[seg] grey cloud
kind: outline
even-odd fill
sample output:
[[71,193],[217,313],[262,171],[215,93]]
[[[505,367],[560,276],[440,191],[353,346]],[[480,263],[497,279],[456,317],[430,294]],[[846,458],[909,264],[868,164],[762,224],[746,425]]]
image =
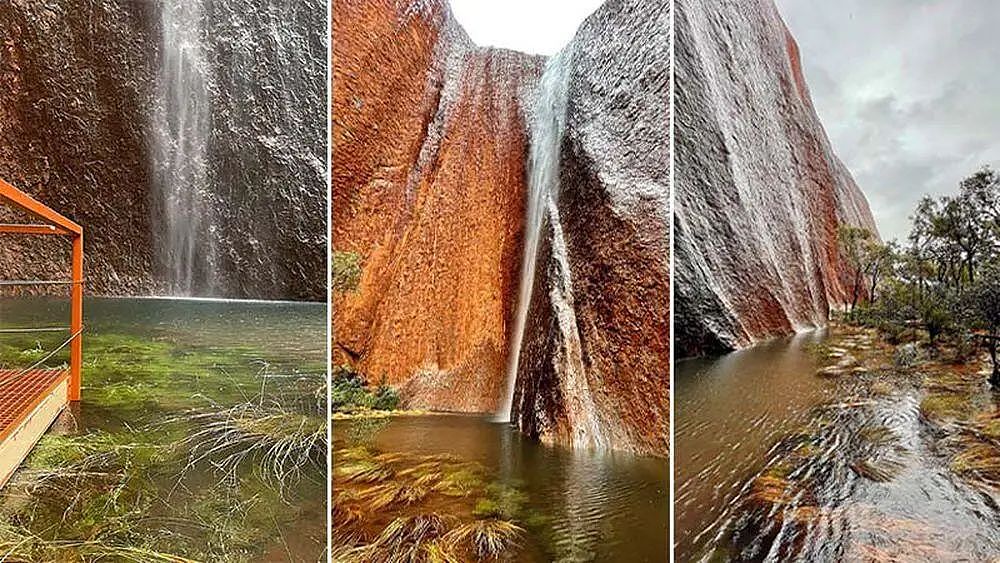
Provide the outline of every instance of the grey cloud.
[[908,217],[921,196],[954,193],[960,180],[984,164],[1000,165],[1000,74],[995,69],[1000,37],[995,23],[1000,21],[1000,3],[989,0],[848,0],[836,3],[812,0],[778,0],[779,7],[800,47],[805,72],[818,113],[834,147],[869,198],[884,239],[905,238],[909,228]]

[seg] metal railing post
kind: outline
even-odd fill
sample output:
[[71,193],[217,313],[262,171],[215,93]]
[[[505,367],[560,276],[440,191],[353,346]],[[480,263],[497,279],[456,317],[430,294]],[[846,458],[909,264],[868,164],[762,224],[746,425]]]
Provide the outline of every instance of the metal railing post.
[[68,395],[69,401],[79,401],[81,396],[83,305],[83,231],[72,239],[72,274],[71,307],[71,334],[75,335],[71,343],[70,356],[70,377]]

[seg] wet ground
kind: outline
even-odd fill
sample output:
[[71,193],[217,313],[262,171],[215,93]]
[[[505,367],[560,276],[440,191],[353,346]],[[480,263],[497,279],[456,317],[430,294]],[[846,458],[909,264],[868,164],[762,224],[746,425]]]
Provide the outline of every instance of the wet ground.
[[[317,561],[325,547],[325,437],[326,307],[322,304],[90,298],[85,303],[84,363],[82,401],[47,434],[0,497],[0,553],[41,560],[97,559],[154,561],[172,555],[198,560],[227,561]],[[0,299],[0,326],[55,326],[68,320],[67,300],[40,298]],[[64,341],[66,334],[0,334],[0,364],[15,368],[31,363]],[[65,350],[45,363],[54,367],[66,361]],[[280,460],[272,446],[285,448]]]
[[[923,561],[994,560],[1000,553],[1000,521],[996,491],[971,481],[955,471],[955,420],[928,410],[941,401],[931,400],[936,379],[964,369],[939,362],[919,361],[907,368],[894,364],[894,350],[866,331],[842,327],[769,342],[718,359],[681,362],[676,372],[676,561],[826,561],[830,560]],[[990,392],[974,372],[962,404],[979,404]]]

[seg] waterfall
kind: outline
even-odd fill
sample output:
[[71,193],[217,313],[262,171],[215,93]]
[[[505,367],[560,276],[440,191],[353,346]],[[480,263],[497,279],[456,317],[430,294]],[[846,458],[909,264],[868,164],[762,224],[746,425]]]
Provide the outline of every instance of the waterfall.
[[558,197],[561,147],[566,118],[569,79],[572,59],[572,49],[569,45],[547,62],[540,80],[531,123],[527,206],[525,220],[523,252],[516,315],[507,367],[505,396],[496,416],[497,421],[510,422],[521,349],[534,286],[537,254],[545,212],[549,202]]
[[162,0],[159,4],[161,29],[161,59],[156,88],[157,101],[153,127],[155,201],[152,221],[157,256],[164,277],[173,295],[189,296],[197,291],[211,288],[213,255],[211,207],[207,201],[208,187],[208,144],[211,127],[210,104],[207,78],[209,70],[203,38],[204,16],[204,0]]

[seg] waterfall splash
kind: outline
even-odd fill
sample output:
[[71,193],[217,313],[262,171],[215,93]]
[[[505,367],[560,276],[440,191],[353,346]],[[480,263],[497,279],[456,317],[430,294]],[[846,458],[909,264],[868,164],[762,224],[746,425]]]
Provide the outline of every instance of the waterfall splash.
[[495,419],[499,422],[510,422],[521,349],[534,286],[537,255],[542,226],[548,204],[558,197],[561,147],[566,120],[569,80],[572,58],[572,47],[566,47],[547,62],[540,80],[531,123],[527,209],[525,221],[524,242],[517,308],[508,364],[505,394]]
[[171,294],[186,296],[210,286],[213,260],[212,237],[205,234],[212,231],[211,207],[206,201],[208,185],[208,145],[211,127],[210,104],[207,78],[209,70],[203,38],[204,17],[203,0],[164,0],[159,3],[161,22],[161,65],[157,81],[157,100],[153,131],[155,192],[158,199],[154,208],[153,221],[158,257]]

